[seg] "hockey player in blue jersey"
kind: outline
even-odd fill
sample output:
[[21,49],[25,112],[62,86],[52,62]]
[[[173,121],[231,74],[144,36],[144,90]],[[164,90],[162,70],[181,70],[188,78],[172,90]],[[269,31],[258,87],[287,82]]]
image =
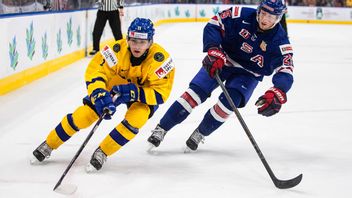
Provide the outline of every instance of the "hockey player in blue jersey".
[[[158,147],[166,134],[171,128],[185,120],[195,107],[203,103],[218,86],[217,80],[213,78],[217,71],[237,108],[241,108],[246,105],[258,83],[262,80],[264,76],[269,76],[273,74],[272,79],[273,86],[266,91],[257,101],[258,113],[264,116],[271,116],[279,112],[281,106],[287,102],[286,94],[293,84],[293,63],[292,59],[293,53],[292,48],[285,32],[279,22],[286,10],[284,0],[263,0],[259,5],[257,9],[235,6],[220,12],[216,15],[206,24],[203,34],[203,51],[208,53],[202,61],[202,67],[190,83],[188,89],[171,105],[154,130],[148,140],[154,147]],[[197,150],[199,142],[203,142],[204,138],[209,135],[222,125],[232,112],[232,109],[225,97],[223,93],[219,97],[218,102],[208,110],[200,124],[194,131],[186,142],[187,147],[192,150]]]

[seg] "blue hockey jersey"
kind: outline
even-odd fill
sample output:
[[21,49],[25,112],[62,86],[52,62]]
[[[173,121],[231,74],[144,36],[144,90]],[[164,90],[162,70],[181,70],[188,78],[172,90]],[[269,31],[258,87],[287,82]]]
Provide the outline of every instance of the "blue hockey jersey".
[[224,50],[228,60],[226,66],[232,67],[232,71],[236,73],[249,73],[261,81],[264,76],[269,76],[274,73],[272,80],[274,86],[286,92],[291,88],[293,81],[293,51],[285,31],[279,23],[273,28],[264,32],[259,30],[256,15],[256,9],[244,7],[235,6],[220,12],[211,19],[204,28],[203,39],[203,51],[207,52],[210,47],[220,47]]

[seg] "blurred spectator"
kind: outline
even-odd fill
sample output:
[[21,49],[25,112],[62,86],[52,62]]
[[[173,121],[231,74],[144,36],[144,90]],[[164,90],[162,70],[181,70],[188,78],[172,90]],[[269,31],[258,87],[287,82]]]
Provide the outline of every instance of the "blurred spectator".
[[51,10],[52,6],[51,8],[51,0],[43,0],[43,2],[42,2],[44,10]]
[[80,2],[83,0],[43,0],[43,5],[45,10],[70,10],[79,9],[80,7]]
[[317,0],[316,5],[317,6],[321,7],[326,6],[331,6],[331,3],[327,0]]
[[80,0],[70,0],[70,2],[72,2],[73,9],[79,9],[80,7],[79,2],[80,4]]
[[52,9],[55,10],[66,10],[67,8],[67,4],[68,0],[53,0],[51,1]]
[[304,5],[309,6],[316,6],[316,0],[303,0]]
[[344,0],[333,0],[332,3],[333,7],[344,7]]

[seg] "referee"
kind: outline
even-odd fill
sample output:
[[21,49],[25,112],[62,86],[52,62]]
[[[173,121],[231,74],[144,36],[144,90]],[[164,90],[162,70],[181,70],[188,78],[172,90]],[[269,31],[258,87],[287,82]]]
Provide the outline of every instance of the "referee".
[[96,2],[99,6],[95,23],[93,33],[93,50],[88,54],[91,55],[95,55],[99,50],[100,40],[105,26],[107,21],[109,21],[109,24],[111,28],[115,40],[119,40],[122,39],[121,25],[120,16],[124,16],[123,10],[123,6],[124,0],[100,0]]

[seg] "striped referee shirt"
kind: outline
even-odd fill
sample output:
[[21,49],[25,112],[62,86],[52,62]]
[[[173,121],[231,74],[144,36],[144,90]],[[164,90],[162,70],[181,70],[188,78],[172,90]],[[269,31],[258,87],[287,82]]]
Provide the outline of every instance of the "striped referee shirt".
[[102,2],[103,6],[99,8],[99,10],[106,11],[113,11],[119,9],[117,8],[122,8],[124,3],[124,0],[99,0]]

